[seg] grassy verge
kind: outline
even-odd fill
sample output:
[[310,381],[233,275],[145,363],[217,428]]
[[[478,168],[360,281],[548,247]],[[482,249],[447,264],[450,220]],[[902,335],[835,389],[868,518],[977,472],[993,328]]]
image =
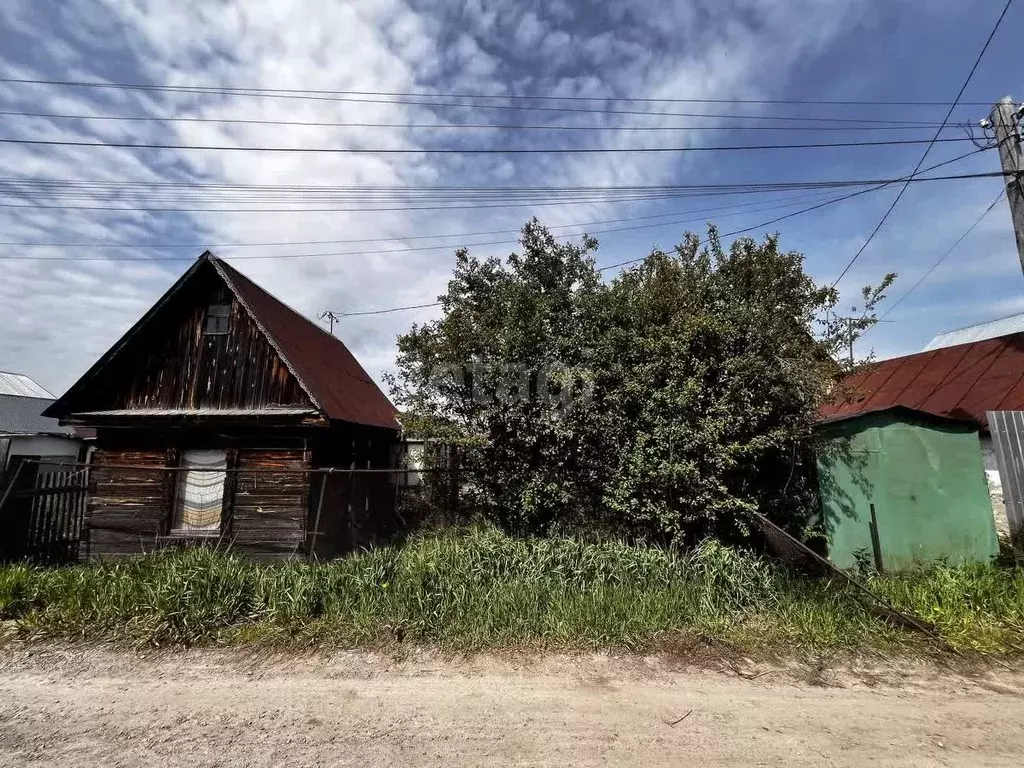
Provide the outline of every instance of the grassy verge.
[[[493,531],[475,531],[464,536],[419,538],[395,548],[383,549],[324,564],[293,563],[261,566],[231,555],[194,550],[52,570],[15,566],[0,568],[0,618],[13,623],[21,635],[136,645],[216,645],[253,642],[292,646],[370,646],[411,643],[461,649],[508,647],[649,647],[681,637],[721,642],[746,650],[923,651],[930,641],[880,621],[839,582],[807,579],[767,561],[709,543],[687,554],[615,544],[587,544],[565,539],[513,540]],[[896,578],[874,578],[871,585],[895,605],[931,622],[952,647],[995,654],[1024,652],[1024,571],[974,566],[940,567]]]

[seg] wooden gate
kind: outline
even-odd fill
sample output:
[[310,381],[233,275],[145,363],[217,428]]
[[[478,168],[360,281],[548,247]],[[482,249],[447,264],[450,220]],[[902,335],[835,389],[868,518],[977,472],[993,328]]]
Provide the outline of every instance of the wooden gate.
[[0,495],[9,488],[6,499],[0,507],[0,557],[5,561],[27,561],[37,564],[60,564],[78,561],[82,534],[88,481],[87,470],[49,471],[43,464],[26,463],[8,475],[7,481],[0,489]]

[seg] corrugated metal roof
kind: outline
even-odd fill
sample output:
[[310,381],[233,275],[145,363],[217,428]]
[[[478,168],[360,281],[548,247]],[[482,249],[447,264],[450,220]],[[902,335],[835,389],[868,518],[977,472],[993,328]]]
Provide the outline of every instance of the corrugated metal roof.
[[823,418],[864,412],[899,405],[942,416],[975,421],[987,429],[986,410],[1024,410],[1024,332],[986,340],[923,352],[870,364],[851,374],[842,384],[848,395],[846,400],[823,406],[819,412]]
[[0,371],[0,395],[6,395],[36,398],[54,399],[54,395],[26,375]]
[[397,410],[358,362],[342,341],[289,307],[257,285],[224,261],[210,257],[241,301],[246,305],[256,321],[271,338],[286,363],[314,401],[328,418],[393,429],[398,429]]
[[[215,269],[277,351],[285,365],[297,379],[321,414],[328,419],[344,421],[398,430],[397,410],[341,341],[270,294],[225,262],[206,251],[147,313],[56,402],[48,412],[64,419],[73,413],[69,407],[76,392],[99,374],[114,356],[122,353],[142,326],[150,320],[173,295],[184,289],[200,270]],[[142,415],[141,411],[133,410],[132,414]]]
[[927,351],[1010,335],[1024,332],[1024,314],[1018,314],[950,331],[937,335],[925,346],[923,351]]
[[19,395],[0,394],[0,435],[49,434],[71,434],[70,428],[60,426],[57,419],[41,416],[42,412],[53,402],[52,398],[36,398]]

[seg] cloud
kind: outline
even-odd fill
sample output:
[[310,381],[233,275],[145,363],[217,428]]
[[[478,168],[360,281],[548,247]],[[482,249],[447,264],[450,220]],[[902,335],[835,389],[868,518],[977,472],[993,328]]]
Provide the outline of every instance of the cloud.
[[[384,0],[339,4],[277,0],[188,3],[71,0],[51,19],[33,3],[3,4],[10,43],[0,61],[0,73],[17,77],[125,81],[175,85],[409,93],[433,90],[657,98],[759,97],[786,87],[793,71],[859,22],[873,3],[731,1],[702,9],[688,4],[535,4],[470,0],[459,7]],[[39,255],[182,256],[182,262],[5,262],[0,321],[9,331],[0,338],[0,367],[24,370],[58,391],[67,386],[155,300],[208,244],[376,239],[375,243],[216,249],[289,304],[311,316],[324,309],[345,311],[424,303],[444,290],[457,240],[428,241],[452,244],[451,250],[348,256],[334,253],[409,248],[401,238],[429,234],[515,229],[533,212],[554,224],[628,218],[646,210],[637,204],[385,211],[309,211],[312,203],[282,213],[225,211],[210,192],[164,190],[140,199],[95,191],[54,201],[44,195],[8,196],[16,204],[110,205],[119,211],[0,208],[0,228],[8,241],[152,243],[137,250],[47,249]],[[626,148],[665,143],[697,145],[721,141],[714,119],[699,121],[709,130],[667,135],[630,130],[632,126],[680,125],[680,117],[431,108],[413,103],[262,98],[239,94],[70,89],[0,85],[2,108],[74,114],[389,124],[491,122],[605,126],[608,132],[438,130],[191,122],[118,122],[10,117],[6,135],[45,139],[198,145],[424,149],[436,147],[547,146]],[[748,181],[759,167],[668,155],[367,155],[9,146],[0,153],[0,176],[217,185],[333,186],[665,184],[728,176]],[[336,331],[377,376],[391,363],[394,335],[432,312],[346,319]],[[611,239],[609,253],[628,248],[637,256],[663,235],[644,231],[633,241]],[[46,33],[53,62],[18,54]],[[250,260],[249,256],[321,252],[314,257]],[[130,210],[139,207],[199,208],[179,214]],[[265,194],[261,207],[283,207],[279,194]],[[506,254],[511,244],[476,248],[483,253]],[[161,244],[191,242],[195,250],[157,248]],[[0,255],[15,255],[19,249],[0,245]]]

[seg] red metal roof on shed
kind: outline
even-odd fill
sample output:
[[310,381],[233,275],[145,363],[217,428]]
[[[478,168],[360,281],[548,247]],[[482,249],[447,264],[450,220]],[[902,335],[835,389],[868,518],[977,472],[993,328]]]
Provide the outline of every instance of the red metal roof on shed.
[[257,322],[271,338],[294,373],[328,418],[397,430],[396,409],[351,353],[342,341],[310,321],[267,292],[221,259],[212,259],[241,300],[245,303]]
[[850,375],[843,384],[850,390],[848,401],[825,405],[819,411],[823,418],[848,415],[900,405],[948,417],[975,420],[987,429],[986,410],[1024,410],[1024,332],[915,354],[867,365]]

